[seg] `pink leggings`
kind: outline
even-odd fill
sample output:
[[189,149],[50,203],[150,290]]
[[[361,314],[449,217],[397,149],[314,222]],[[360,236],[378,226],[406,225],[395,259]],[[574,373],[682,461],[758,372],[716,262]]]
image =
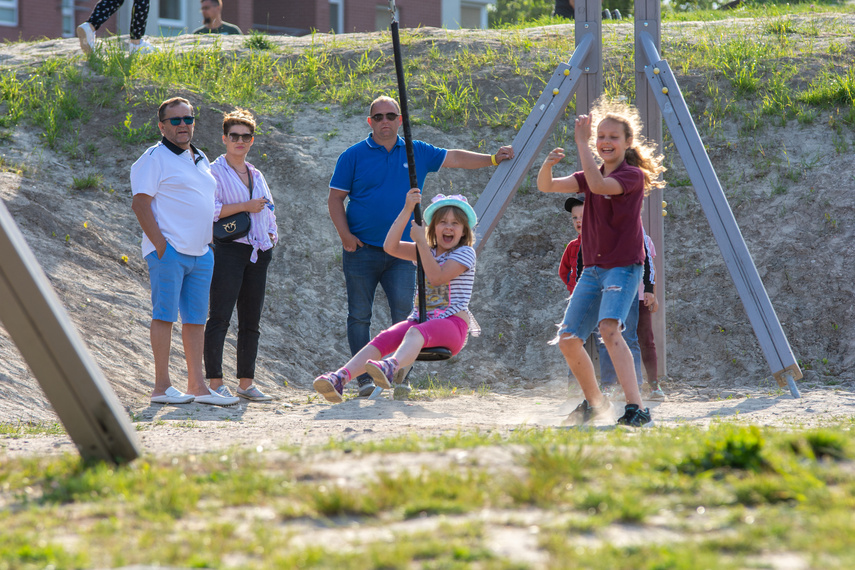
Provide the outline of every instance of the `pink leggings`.
[[383,357],[395,352],[403,341],[405,335],[410,328],[415,328],[421,333],[425,340],[423,348],[440,347],[448,348],[454,355],[458,354],[465,344],[468,331],[468,323],[463,319],[457,316],[428,320],[423,323],[407,320],[395,324],[377,335],[369,344],[377,348]]

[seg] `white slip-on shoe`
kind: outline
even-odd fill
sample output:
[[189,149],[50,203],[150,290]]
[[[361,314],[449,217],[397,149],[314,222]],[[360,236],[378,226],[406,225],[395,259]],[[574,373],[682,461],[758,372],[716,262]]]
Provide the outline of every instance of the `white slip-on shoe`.
[[159,404],[184,404],[193,402],[195,398],[193,395],[183,393],[171,386],[166,389],[165,394],[151,397],[151,402]]
[[87,21],[78,26],[76,30],[76,34],[79,39],[81,49],[84,53],[88,54],[92,52],[96,45],[96,36],[95,31],[91,24]]

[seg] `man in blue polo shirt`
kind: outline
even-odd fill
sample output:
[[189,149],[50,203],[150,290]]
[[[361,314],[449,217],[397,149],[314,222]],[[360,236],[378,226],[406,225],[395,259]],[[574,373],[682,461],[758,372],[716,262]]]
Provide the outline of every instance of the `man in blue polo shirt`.
[[[329,212],[343,245],[343,266],[348,299],[347,334],[351,354],[355,354],[370,341],[370,327],[375,293],[378,283],[382,286],[388,300],[393,324],[404,320],[412,310],[415,286],[415,267],[412,262],[393,257],[383,252],[383,243],[390,227],[401,210],[410,187],[405,142],[397,133],[402,122],[398,101],[382,95],[370,104],[367,122],[373,131],[367,138],[345,150],[339,157],[331,180],[328,202]],[[503,146],[493,155],[477,153],[459,149],[447,150],[414,139],[413,143],[418,185],[422,189],[427,173],[439,171],[440,167],[474,169],[496,165],[515,156],[511,146]],[[373,393],[374,385],[370,377],[365,374],[358,379],[360,397],[367,397]]]
[[[146,150],[131,168],[132,206],[143,232],[142,253],[148,265],[151,285],[152,313],[150,336],[155,364],[155,383],[150,402],[161,404],[184,404],[194,402],[212,405],[226,406],[238,403],[239,397],[225,397],[207,388],[202,368],[202,357],[210,287],[214,263],[211,248],[216,180],[211,173],[209,161],[204,154],[191,144],[195,119],[192,106],[186,99],[176,97],[163,102],[158,109],[158,125],[163,136],[160,142]],[[182,336],[188,375],[187,393],[181,392],[172,386],[169,373],[169,361],[173,323],[177,321],[179,313],[182,321]]]

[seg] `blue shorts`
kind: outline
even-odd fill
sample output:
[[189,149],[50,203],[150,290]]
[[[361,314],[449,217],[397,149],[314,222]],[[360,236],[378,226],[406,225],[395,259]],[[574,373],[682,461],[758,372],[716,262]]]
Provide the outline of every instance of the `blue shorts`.
[[145,257],[148,264],[152,294],[152,319],[176,323],[180,311],[182,324],[205,324],[208,313],[209,295],[214,263],[213,251],[209,248],[208,252],[201,256],[192,256],[179,253],[168,243],[162,258],[158,259],[156,250]]
[[622,330],[632,303],[637,303],[639,286],[643,276],[643,266],[639,264],[635,265],[605,269],[595,266],[585,267],[574,289],[565,312],[564,320],[559,329],[559,336],[569,334],[583,340],[587,338],[600,322],[606,319],[613,319],[619,322]]

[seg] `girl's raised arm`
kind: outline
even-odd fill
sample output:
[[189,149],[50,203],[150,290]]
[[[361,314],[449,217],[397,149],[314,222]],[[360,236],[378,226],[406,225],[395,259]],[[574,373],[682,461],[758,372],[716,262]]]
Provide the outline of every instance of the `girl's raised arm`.
[[564,149],[560,148],[555,148],[550,152],[540,168],[537,179],[537,187],[542,192],[550,193],[554,192],[575,193],[579,191],[578,182],[573,175],[559,178],[554,178],[552,174],[552,168],[561,160],[565,157]]
[[388,233],[384,242],[384,251],[388,254],[398,258],[412,261],[416,261],[416,247],[414,243],[401,241],[404,231],[416,205],[421,203],[421,191],[417,188],[412,188],[407,194],[404,207],[390,228]]

